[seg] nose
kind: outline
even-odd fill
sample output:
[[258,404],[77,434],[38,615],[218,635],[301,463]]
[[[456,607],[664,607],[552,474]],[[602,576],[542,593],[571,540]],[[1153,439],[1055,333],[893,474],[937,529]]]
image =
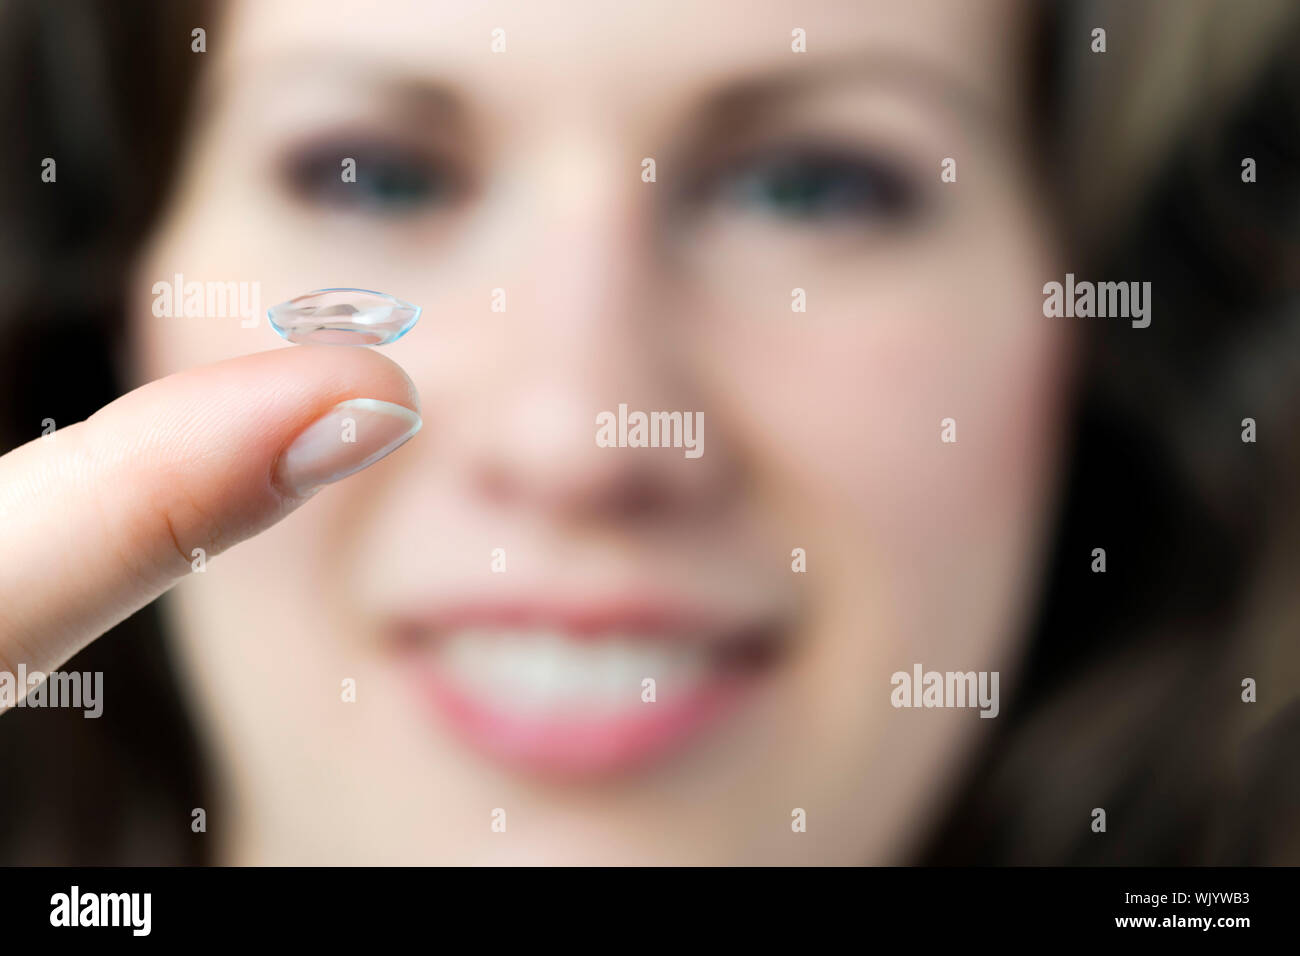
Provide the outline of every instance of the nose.
[[[515,253],[506,291],[507,312],[492,317],[506,326],[477,367],[470,411],[454,457],[473,494],[499,508],[531,508],[570,518],[686,518],[716,505],[731,472],[724,437],[701,402],[707,391],[697,379],[683,330],[687,317],[677,313],[672,277],[656,247],[653,185],[641,181],[639,161],[569,137],[559,150],[534,158],[534,210]],[[622,404],[632,413],[679,412],[670,420],[695,425],[703,416],[702,455],[689,458],[683,431],[661,430],[658,447],[602,447],[597,441],[598,415],[617,412]]]

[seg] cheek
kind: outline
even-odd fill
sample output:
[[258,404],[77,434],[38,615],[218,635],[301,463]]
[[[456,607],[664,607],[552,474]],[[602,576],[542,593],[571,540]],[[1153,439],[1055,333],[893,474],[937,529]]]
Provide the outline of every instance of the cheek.
[[[711,358],[720,398],[732,420],[714,430],[746,436],[749,466],[765,478],[767,512],[788,514],[804,538],[822,537],[837,555],[837,562],[873,583],[875,614],[892,613],[899,636],[927,640],[959,629],[961,608],[985,607],[987,629],[1005,630],[1007,603],[1023,592],[1055,484],[1070,348],[1068,328],[1042,316],[1041,288],[1053,265],[1040,251],[1043,235],[1028,229],[1023,234],[984,236],[982,248],[963,238],[959,255],[927,255],[893,270],[875,269],[873,281],[809,284],[809,312],[755,317],[720,309],[700,350]],[[943,442],[946,419],[951,419],[956,442]]]
[[[965,295],[958,285],[952,292],[919,291],[902,296],[878,290],[865,305],[823,302],[821,315],[795,314],[759,323],[735,315],[716,322],[703,349],[718,359],[708,376],[720,392],[744,398],[721,402],[729,413],[746,419],[732,425],[794,481],[813,484],[842,504],[872,513],[887,505],[909,512],[943,506],[939,494],[954,502],[1009,497],[1032,478],[1051,442],[1044,443],[1066,388],[1068,342],[1065,327],[1041,316],[1041,296]],[[954,420],[956,442],[941,442],[943,419]],[[1036,289],[1046,271],[1023,275],[1025,288]]]
[[[270,298],[280,291],[268,281],[247,241],[232,240],[217,222],[200,210],[176,213],[145,250],[133,272],[129,310],[132,345],[132,376],[137,385],[181,370],[277,347],[282,342],[267,325],[265,310],[282,299]],[[233,299],[222,309],[209,310],[205,296],[187,300],[187,288],[231,283],[247,293],[243,299]],[[182,293],[163,298],[163,286]]]

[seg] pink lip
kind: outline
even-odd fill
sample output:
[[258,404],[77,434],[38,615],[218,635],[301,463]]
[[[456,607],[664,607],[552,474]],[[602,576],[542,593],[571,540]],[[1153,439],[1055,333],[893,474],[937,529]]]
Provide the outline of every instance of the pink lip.
[[564,777],[604,775],[640,768],[690,742],[732,709],[742,698],[743,682],[728,681],[709,686],[683,701],[644,703],[644,715],[598,719],[572,715],[562,719],[523,719],[483,705],[428,671],[420,676],[419,684],[440,720],[472,749],[519,770],[535,774]]
[[580,712],[525,718],[492,705],[449,680],[426,654],[418,652],[425,641],[464,627],[549,627],[593,641],[615,632],[661,635],[666,639],[703,639],[711,643],[747,630],[735,617],[641,600],[616,599],[598,602],[566,603],[560,601],[463,605],[417,619],[407,618],[397,630],[409,637],[402,665],[412,679],[421,704],[469,748],[526,773],[564,777],[605,775],[642,768],[689,745],[736,708],[758,684],[759,673],[720,673],[682,697],[669,699],[661,687],[655,702],[646,702],[628,714],[585,715]]

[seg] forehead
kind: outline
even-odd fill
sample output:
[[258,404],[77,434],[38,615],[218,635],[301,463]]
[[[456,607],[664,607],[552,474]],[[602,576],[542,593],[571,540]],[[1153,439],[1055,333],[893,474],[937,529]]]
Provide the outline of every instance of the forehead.
[[[628,110],[650,102],[667,103],[740,78],[779,77],[830,63],[890,61],[936,71],[988,103],[1005,104],[1012,96],[1027,16],[1017,0],[810,0],[796,4],[766,0],[568,0],[474,3],[410,0],[234,0],[214,51],[224,74],[252,82],[303,62],[312,70],[366,71],[413,83],[427,82],[461,89],[487,104],[543,104],[554,108],[599,103]],[[793,30],[805,31],[807,53],[795,54],[791,48]],[[505,52],[492,52],[493,31],[504,31]]]

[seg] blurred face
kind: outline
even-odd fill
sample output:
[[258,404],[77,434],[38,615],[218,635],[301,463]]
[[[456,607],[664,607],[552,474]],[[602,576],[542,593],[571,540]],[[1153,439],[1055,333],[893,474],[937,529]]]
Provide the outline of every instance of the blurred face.
[[[286,344],[237,318],[153,318],[151,285],[170,280],[259,283],[262,308],[313,289],[342,285],[381,290],[424,306],[421,324],[387,351],[420,390],[424,428],[407,446],[191,576],[168,600],[173,631],[227,798],[225,859],[236,862],[852,863],[905,861],[945,803],[966,760],[997,725],[971,709],[894,708],[895,671],[997,671],[1009,697],[1051,502],[1067,353],[1061,325],[1042,320],[1041,287],[1055,273],[1054,248],[1031,182],[1018,89],[1025,24],[1012,5],[862,2],[772,3],[330,3],[237,3],[209,31],[205,83],[174,201],[135,275],[136,360],[141,378]],[[681,447],[601,447],[597,419],[678,411],[703,454]],[[944,159],[955,159],[956,182],[940,181]]]

